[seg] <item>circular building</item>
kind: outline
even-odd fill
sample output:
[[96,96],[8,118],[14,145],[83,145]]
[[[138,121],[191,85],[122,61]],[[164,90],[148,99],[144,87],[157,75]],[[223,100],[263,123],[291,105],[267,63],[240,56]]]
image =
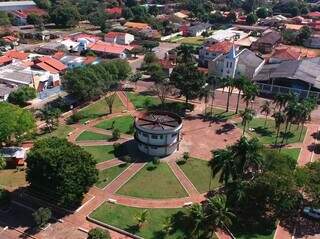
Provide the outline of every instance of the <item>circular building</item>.
[[180,131],[182,127],[182,119],[177,115],[173,113],[165,112],[147,112],[139,115],[135,120],[135,127],[136,131],[135,136],[136,142],[137,140],[139,150],[151,156],[155,156],[162,157],[171,154],[177,150],[179,144],[180,138]]

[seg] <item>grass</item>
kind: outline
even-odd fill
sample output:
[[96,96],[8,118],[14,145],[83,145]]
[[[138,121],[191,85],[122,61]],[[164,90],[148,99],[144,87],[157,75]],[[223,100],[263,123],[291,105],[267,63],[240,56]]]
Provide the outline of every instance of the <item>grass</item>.
[[[83,118],[79,121],[83,123],[90,119],[94,119],[107,114],[109,113],[109,110],[104,98],[98,100],[83,108],[78,112],[81,112],[83,116]],[[113,113],[117,112],[121,112],[124,108],[124,107],[117,95],[115,98],[115,99],[113,107]]]
[[230,119],[234,116],[236,115],[234,111],[230,111],[226,112],[225,109],[217,108],[213,108],[212,111],[212,116],[211,113],[211,107],[207,107],[206,110],[206,115],[207,117],[211,117],[215,120],[220,121],[226,121]]
[[96,161],[98,163],[99,163],[110,160],[114,158],[115,158],[114,151],[114,147],[111,145],[106,145],[102,146],[89,146],[83,147],[86,151],[90,153]]
[[4,170],[0,170],[0,185],[4,187],[19,187],[27,185],[25,171],[19,171],[15,169],[2,169]]
[[77,137],[76,141],[80,141],[93,140],[105,140],[107,141],[111,139],[112,137],[112,136],[96,133],[89,131],[85,131],[83,132]]
[[298,148],[283,148],[282,150],[281,148],[281,153],[287,155],[291,157],[297,161],[299,157],[300,151],[302,149]]
[[[262,144],[274,144],[276,136],[276,132],[274,120],[272,119],[267,119],[267,122],[265,126],[265,119],[263,118],[254,118],[249,124],[246,129],[253,128],[254,130],[253,132],[249,132],[247,129],[247,133],[258,138]],[[301,139],[299,139],[300,134],[300,129],[296,130],[297,125],[292,125],[291,128],[291,132],[288,132],[286,136],[284,137],[286,138],[285,143],[289,143],[287,144],[293,143],[302,142],[305,136],[306,132],[306,127],[303,128],[303,131]],[[281,143],[285,128],[285,124],[282,124],[280,130],[280,136],[278,140],[279,143]],[[243,127],[241,123],[240,122],[236,124],[241,128]]]
[[117,193],[134,197],[145,198],[163,199],[164,198],[179,198],[187,196],[187,194],[184,189],[175,176],[169,167],[166,163],[160,163],[155,169],[151,170],[146,166],[142,169],[130,180],[122,187],[120,189]]
[[37,139],[41,139],[50,137],[67,138],[68,134],[74,129],[70,126],[66,125],[59,125],[55,130],[49,133],[46,133],[38,136]]
[[163,225],[165,224],[166,218],[174,217],[182,221],[181,217],[178,216],[183,214],[187,209],[148,209],[147,220],[140,229],[137,226],[137,221],[135,217],[141,214],[145,209],[143,208],[138,208],[130,207],[114,204],[104,203],[93,212],[89,215],[93,218],[100,221],[119,228],[132,233],[137,234],[145,238],[152,239],[172,239],[185,238],[183,230],[187,230],[187,227],[181,222],[179,223],[183,224],[179,227],[174,227],[170,235],[164,236],[163,233]]
[[[211,170],[209,166],[207,161],[202,160],[194,158],[190,158],[186,163],[182,164],[178,162],[179,165],[182,170],[199,192],[202,193],[209,191],[209,187],[211,175]],[[213,178],[211,181],[211,190],[220,186],[220,183],[218,182],[218,178]]]
[[201,36],[197,36],[199,37],[186,37],[173,41],[176,43],[186,44],[191,45],[202,45],[204,41],[204,38]]
[[100,188],[103,188],[116,178],[119,175],[130,165],[128,164],[124,163],[104,170],[99,171],[98,180],[94,185]]
[[111,130],[113,122],[115,122],[114,123],[113,127],[119,129],[121,133],[125,133],[129,134],[134,121],[132,116],[128,115],[127,116],[123,116],[115,117],[111,119],[106,120],[96,125],[95,127],[104,129],[109,130]]
[[[161,101],[156,97],[150,95],[146,95],[129,92],[128,97],[133,104],[137,109],[139,108],[151,110],[162,110],[163,106],[163,110],[164,110],[176,113],[182,115],[184,114],[186,106],[184,102],[180,102],[176,101],[168,100],[161,107]],[[187,107],[189,110],[193,110],[194,106],[195,105],[190,104],[189,103]]]

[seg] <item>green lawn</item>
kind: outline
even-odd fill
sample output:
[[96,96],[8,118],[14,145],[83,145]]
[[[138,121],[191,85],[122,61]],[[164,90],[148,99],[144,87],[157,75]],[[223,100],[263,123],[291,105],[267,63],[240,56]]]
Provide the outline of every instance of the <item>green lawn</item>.
[[98,181],[94,185],[100,188],[103,188],[107,185],[119,175],[130,165],[128,164],[124,163],[104,170],[99,171]]
[[179,198],[187,196],[187,194],[184,189],[175,176],[169,167],[166,163],[160,163],[156,169],[150,170],[147,165],[142,169],[130,180],[122,187],[120,189],[117,193],[130,196],[142,198],[152,198],[156,199],[169,198]]
[[[190,180],[200,193],[203,193],[209,191],[209,187],[211,175],[211,171],[208,165],[208,161],[206,161],[194,158],[190,158],[186,163],[182,164],[178,162],[179,165],[185,174]],[[213,189],[219,187],[220,185],[217,178],[213,178],[211,181],[211,189]]]
[[[137,208],[124,206],[115,204],[105,203],[89,215],[93,218],[113,226],[117,227],[134,234],[137,234],[147,239],[172,239],[185,238],[183,231],[188,229],[185,223],[183,225],[182,216],[187,209],[148,209],[147,220],[139,230],[137,224],[136,216],[140,215],[145,209],[141,208]],[[167,218],[174,217],[176,221],[181,221],[176,223],[169,235],[163,235],[163,228]]]
[[123,116],[115,117],[111,119],[106,120],[96,125],[95,126],[95,127],[104,129],[111,130],[113,122],[114,122],[114,128],[115,128],[119,129],[121,133],[129,133],[134,121],[132,116],[128,115],[127,116]]
[[129,99],[133,104],[135,107],[136,108],[148,108],[152,106],[157,106],[160,104],[160,100],[158,98],[148,95],[139,94],[131,92],[128,92],[127,94]]
[[285,154],[291,157],[297,161],[299,157],[300,151],[302,149],[298,148],[283,148],[282,150],[281,148],[281,153],[284,154]]
[[[272,144],[275,142],[276,134],[275,124],[273,119],[268,119],[265,127],[264,123],[265,125],[265,119],[261,118],[255,118],[248,124],[247,128],[253,128],[255,132],[250,132],[248,129],[246,132],[251,135],[256,137],[264,144]],[[297,125],[292,125],[291,128],[291,132],[288,132],[286,138],[285,142],[289,143],[293,143],[302,142],[304,138],[306,131],[306,127],[304,127],[301,139],[299,139],[300,133],[300,129],[296,130]],[[282,124],[281,128],[280,129],[280,136],[278,140],[279,143],[281,143],[283,134],[284,134],[285,124]],[[242,126],[241,122],[240,122],[236,124],[241,128],[242,128]]]
[[106,145],[102,146],[88,146],[82,147],[93,156],[97,163],[100,163],[115,158],[114,151],[114,147],[111,145]]
[[26,179],[26,175],[25,171],[19,171],[15,169],[2,169],[4,170],[0,170],[0,185],[4,187],[17,187],[24,186],[27,184]]
[[185,37],[181,39],[176,40],[175,42],[178,43],[190,45],[202,45],[204,41],[204,38],[201,36],[197,36],[199,37]]
[[230,111],[226,112],[225,109],[218,108],[214,108],[213,106],[212,112],[212,116],[211,113],[211,107],[207,107],[206,112],[204,112],[206,116],[211,117],[216,120],[219,121],[224,121],[228,120],[234,116],[236,115],[234,111]]
[[47,138],[50,137],[67,138],[68,134],[74,129],[70,126],[66,125],[59,125],[57,129],[56,129],[50,133],[46,133],[38,136],[37,139]]
[[[83,119],[81,119],[81,122],[84,122],[90,119],[94,119],[99,117],[103,115],[105,115],[109,113],[109,110],[107,105],[105,101],[105,99],[100,99],[85,107],[78,112],[81,112],[83,116]],[[124,107],[117,95],[115,98],[115,99],[113,107],[113,113],[117,112],[121,112],[124,108]]]
[[111,139],[112,137],[112,136],[96,133],[89,131],[85,131],[83,132],[77,137],[76,141],[80,141],[93,140],[105,140],[107,141]]

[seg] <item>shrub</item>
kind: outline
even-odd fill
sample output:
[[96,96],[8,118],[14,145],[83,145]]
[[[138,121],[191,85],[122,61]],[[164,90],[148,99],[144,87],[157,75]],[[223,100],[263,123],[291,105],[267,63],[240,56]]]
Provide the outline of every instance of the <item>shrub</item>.
[[120,137],[121,136],[120,131],[120,130],[116,128],[112,130],[112,139],[114,140],[118,140]]
[[88,234],[88,239],[111,239],[111,237],[108,231],[101,228],[94,228],[90,230]]
[[189,152],[184,152],[183,155],[183,160],[186,161],[190,158],[190,156]]
[[134,125],[135,124],[131,124],[129,129],[127,133],[129,134],[133,134],[135,130]]
[[49,208],[45,208],[41,207],[36,211],[32,214],[32,215],[36,224],[37,228],[40,228],[44,226],[48,223],[51,218],[52,214],[51,210]]
[[155,165],[159,165],[160,161],[160,158],[158,157],[154,157],[152,161],[153,164]]
[[84,116],[82,112],[77,112],[75,113],[69,117],[68,122],[70,124],[78,123],[80,120],[84,118]]
[[131,156],[127,155],[126,154],[123,158],[123,162],[124,161],[128,163],[131,163],[133,160]]

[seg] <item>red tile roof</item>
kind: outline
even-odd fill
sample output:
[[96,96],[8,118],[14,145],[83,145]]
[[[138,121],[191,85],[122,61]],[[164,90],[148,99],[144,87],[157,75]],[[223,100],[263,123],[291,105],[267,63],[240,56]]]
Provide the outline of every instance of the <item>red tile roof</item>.
[[54,74],[59,73],[59,71],[49,65],[44,62],[41,62],[34,65],[34,66],[41,69],[45,71],[47,71]]
[[122,13],[122,8],[120,7],[111,7],[113,8],[109,8],[105,9],[105,12],[109,14],[114,14],[121,15]]
[[28,54],[22,51],[12,50],[7,52],[4,54],[8,57],[16,59],[23,60],[27,59],[28,55]]
[[276,48],[275,51],[271,57],[283,60],[299,60],[301,56],[301,52],[293,48],[289,47],[283,47],[279,48]]
[[108,32],[105,36],[109,38],[114,38],[120,36],[125,36],[126,33],[122,32]]
[[12,62],[12,58],[9,57],[4,55],[5,56],[0,56],[0,65],[2,65],[7,64]]
[[100,41],[98,42],[97,42],[90,47],[92,51],[102,52],[106,53],[115,54],[120,54],[124,52],[126,51],[124,50],[130,50],[134,47],[130,46],[127,46],[115,44],[113,44],[105,42]]
[[87,65],[88,64],[90,64],[94,62],[97,58],[98,57],[91,56],[87,56],[84,62],[83,63]]
[[320,17],[320,12],[316,11],[314,12],[310,12],[306,15],[309,17]]
[[126,22],[124,25],[125,27],[137,29],[143,30],[144,29],[148,29],[152,28],[147,24],[145,23],[133,22]]
[[61,71],[65,70],[68,67],[66,66],[58,60],[55,59],[47,56],[42,56],[44,57],[40,57],[39,60],[40,61],[46,64],[60,72]]
[[9,35],[10,36],[5,36],[1,38],[5,41],[5,42],[10,43],[18,40],[17,39],[17,38],[13,36]]
[[52,57],[55,59],[60,60],[65,54],[66,53],[62,52],[58,51],[60,52],[56,52]]
[[219,42],[214,44],[207,48],[208,51],[211,52],[221,53],[225,54],[229,52],[231,49],[233,45],[233,43],[229,41],[222,41],[224,42]]

